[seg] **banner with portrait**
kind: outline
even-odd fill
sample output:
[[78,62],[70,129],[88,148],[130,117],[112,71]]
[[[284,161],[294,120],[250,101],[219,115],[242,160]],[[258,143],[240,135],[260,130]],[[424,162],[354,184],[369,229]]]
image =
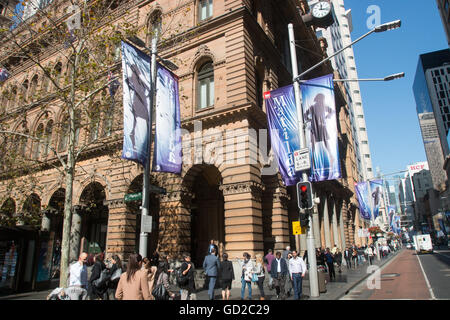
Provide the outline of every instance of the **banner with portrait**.
[[371,210],[369,200],[369,196],[368,183],[366,182],[360,182],[355,184],[355,189],[359,205],[359,209],[361,218],[367,220],[371,220]]
[[278,160],[280,173],[285,185],[288,186],[294,185],[301,180],[301,172],[296,172],[294,162],[294,151],[300,150],[300,142],[298,128],[298,120],[293,85],[289,85],[269,92],[264,92],[264,97],[266,104],[266,110],[272,149]]
[[374,219],[378,217],[380,210],[381,204],[383,200],[383,180],[373,180],[369,182],[370,184],[371,196],[370,198],[372,202],[372,207]]
[[333,74],[324,76],[306,81],[301,84],[303,114],[303,118],[305,125],[305,134],[310,153],[311,166],[310,175],[310,181],[317,181],[332,180],[341,178],[341,173],[339,156],[338,137],[336,113],[333,80]]
[[182,163],[182,148],[181,131],[180,113],[179,94],[178,77],[158,63],[157,64],[156,86],[155,121],[155,137],[154,146],[153,171],[160,172],[181,173]]
[[150,103],[151,81],[151,58],[141,51],[128,43],[122,42],[122,61],[123,83],[123,100],[124,116],[123,133],[124,131],[122,158],[139,162],[144,166],[148,160],[149,149],[148,140],[149,140],[148,129]]

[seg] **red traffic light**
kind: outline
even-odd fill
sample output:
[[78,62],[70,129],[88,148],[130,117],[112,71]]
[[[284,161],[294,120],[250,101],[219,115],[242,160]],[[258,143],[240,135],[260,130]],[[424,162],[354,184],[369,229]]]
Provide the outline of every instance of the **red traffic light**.
[[303,185],[301,185],[300,188],[301,192],[306,192],[307,190],[307,186]]

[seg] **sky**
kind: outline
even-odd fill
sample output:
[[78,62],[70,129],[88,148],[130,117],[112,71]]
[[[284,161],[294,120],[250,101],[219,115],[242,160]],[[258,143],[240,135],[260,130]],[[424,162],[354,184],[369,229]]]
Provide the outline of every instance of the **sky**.
[[421,54],[448,48],[446,36],[435,0],[344,0],[345,7],[352,10],[353,24],[352,41],[370,30],[367,25],[367,21],[373,13],[366,13],[369,6],[376,5],[380,8],[381,24],[400,19],[402,23],[401,28],[381,33],[374,33],[354,45],[355,60],[359,78],[382,78],[391,74],[405,72],[405,78],[395,80],[387,82],[360,82],[360,86],[374,173],[378,166],[383,174],[387,174],[405,170],[408,165],[422,161],[427,161],[416,111],[416,105],[412,89],[419,56]]

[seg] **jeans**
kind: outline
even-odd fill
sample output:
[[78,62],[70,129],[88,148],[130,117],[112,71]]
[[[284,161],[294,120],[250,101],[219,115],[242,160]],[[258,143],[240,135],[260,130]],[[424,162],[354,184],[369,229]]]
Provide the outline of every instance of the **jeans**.
[[88,293],[86,289],[79,287],[75,286],[71,286],[65,289],[64,288],[65,293],[69,296],[70,300],[86,300]]
[[241,299],[244,299],[245,293],[245,287],[248,286],[248,298],[251,299],[252,299],[252,291],[251,282],[248,282],[243,279],[245,278],[241,278],[241,282],[242,286],[241,291]]
[[347,268],[350,269],[351,269],[351,259],[344,259],[346,260]]
[[264,288],[264,282],[265,278],[264,276],[262,277],[258,277],[258,281],[257,283],[260,293],[261,297],[263,298],[265,297]]
[[214,289],[216,282],[217,277],[215,276],[209,276],[209,287],[208,292],[209,298],[210,300],[214,300]]
[[294,273],[293,275],[292,273],[292,278],[294,290],[294,299],[295,299],[299,300],[302,294],[302,278],[303,280],[301,273]]
[[275,277],[274,280],[274,285],[276,289],[276,292],[280,299],[284,300],[285,298],[285,291],[286,275],[282,275],[281,273],[277,273],[276,279]]

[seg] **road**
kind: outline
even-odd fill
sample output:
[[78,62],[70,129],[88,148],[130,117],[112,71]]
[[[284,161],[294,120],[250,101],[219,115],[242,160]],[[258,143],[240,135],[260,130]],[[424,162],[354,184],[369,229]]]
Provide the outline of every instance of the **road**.
[[435,250],[435,254],[426,254],[418,255],[412,250],[404,250],[396,257],[375,273],[371,275],[369,279],[364,281],[354,288],[340,300],[421,300],[450,299],[450,250]]

